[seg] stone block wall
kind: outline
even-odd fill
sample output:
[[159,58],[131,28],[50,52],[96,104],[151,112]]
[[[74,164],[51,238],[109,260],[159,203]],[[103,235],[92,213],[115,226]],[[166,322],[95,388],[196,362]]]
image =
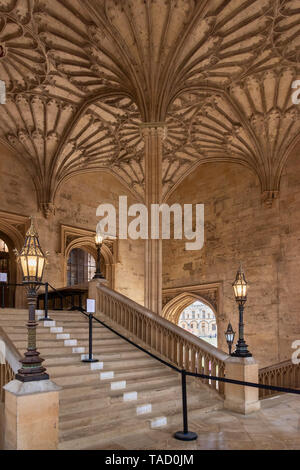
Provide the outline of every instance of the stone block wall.
[[[6,211],[28,216],[34,216],[35,224],[39,234],[41,246],[45,251],[49,251],[49,256],[44,278],[56,287],[63,287],[63,264],[60,253],[60,225],[63,224],[95,231],[98,220],[96,216],[96,209],[100,203],[113,203],[117,208],[119,195],[128,195],[128,205],[136,202],[130,192],[112,175],[100,172],[83,174],[72,178],[62,185],[57,195],[55,202],[56,209],[55,214],[47,219],[38,211],[34,187],[29,175],[25,173],[17,159],[4,148],[0,146],[0,210]],[[115,289],[142,304],[144,303],[144,257],[143,250],[144,242],[140,241],[122,240],[119,244],[119,261],[115,267]]]
[[239,165],[225,163],[213,164],[204,164],[182,182],[167,202],[172,203],[205,203],[205,243],[202,251],[185,251],[184,242],[173,240],[163,242],[163,288],[223,281],[223,310],[217,319],[218,325],[219,345],[223,350],[227,350],[224,335],[228,322],[231,321],[236,331],[238,327],[238,311],[234,299],[232,285],[241,259],[249,285],[249,292],[245,315],[245,323],[246,339],[252,352],[259,361],[261,366],[291,358],[293,350],[291,346],[293,341],[300,339],[300,210],[300,147],[293,152],[285,168],[281,182],[280,198],[269,209],[262,204],[260,186],[257,177],[249,170]]

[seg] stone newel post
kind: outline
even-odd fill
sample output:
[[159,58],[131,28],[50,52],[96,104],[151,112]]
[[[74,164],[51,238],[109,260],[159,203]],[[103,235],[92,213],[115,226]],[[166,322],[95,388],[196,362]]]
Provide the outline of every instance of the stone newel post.
[[5,450],[56,450],[58,446],[59,404],[59,387],[49,380],[45,380],[33,382],[22,382],[18,380],[13,380],[4,387],[5,391],[5,427],[4,446]]
[[[246,387],[229,383],[225,383],[225,399],[224,406],[225,408],[239,413],[248,414],[252,412],[260,410],[259,392],[259,388],[250,387]],[[231,379],[249,382],[258,383],[258,365],[253,357],[242,358],[238,357],[230,357],[225,361],[226,373],[226,377]]]

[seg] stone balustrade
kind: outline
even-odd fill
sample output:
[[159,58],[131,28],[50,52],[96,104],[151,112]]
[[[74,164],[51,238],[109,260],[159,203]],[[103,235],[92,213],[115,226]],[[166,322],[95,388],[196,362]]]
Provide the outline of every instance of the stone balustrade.
[[[124,296],[110,289],[104,285],[97,283],[97,289],[93,291],[92,297],[96,298],[97,312],[103,314],[120,327],[124,328],[133,340],[146,346],[146,349],[168,361],[179,368],[192,372],[221,377],[224,377],[225,371],[225,361],[229,357],[227,354],[147,309]],[[211,380],[204,380],[210,387],[216,390],[223,396],[224,394],[224,383]]]
[[[283,361],[283,362],[266,367],[259,370],[259,383],[264,385],[268,385],[281,387],[294,388],[300,388],[300,364],[294,364],[290,361]],[[278,393],[278,392],[270,390],[260,389],[260,398],[262,399]]]

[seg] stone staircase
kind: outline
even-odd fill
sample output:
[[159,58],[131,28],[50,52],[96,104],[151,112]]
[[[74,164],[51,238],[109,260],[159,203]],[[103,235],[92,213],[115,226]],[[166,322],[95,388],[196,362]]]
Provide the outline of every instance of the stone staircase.
[[[88,353],[88,319],[78,312],[50,311],[49,315],[53,322],[40,322],[37,331],[37,345],[52,380],[63,388],[60,393],[60,449],[105,449],[112,443],[127,436],[139,436],[138,445],[134,448],[147,448],[147,439],[143,442],[140,435],[152,432],[155,436],[155,430],[160,429],[170,431],[170,438],[173,432],[182,429],[181,388],[181,379],[179,374],[131,345],[104,327],[95,323],[93,333],[93,354],[100,361],[92,364],[82,363],[81,359]],[[203,413],[223,408],[223,401],[217,393],[199,382],[188,381],[188,396],[189,416],[195,423]],[[27,343],[27,334],[26,323],[28,314],[26,310],[0,309],[0,325],[21,354],[25,351]]]

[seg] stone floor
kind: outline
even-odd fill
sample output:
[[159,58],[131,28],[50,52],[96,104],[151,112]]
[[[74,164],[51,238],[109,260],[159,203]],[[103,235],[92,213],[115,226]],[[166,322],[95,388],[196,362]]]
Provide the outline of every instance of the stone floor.
[[245,416],[223,410],[209,413],[201,419],[201,422],[190,419],[189,429],[198,433],[198,441],[187,443],[175,440],[172,435],[177,429],[165,431],[161,430],[151,431],[146,435],[133,435],[131,439],[121,439],[111,444],[106,450],[131,450],[138,449],[153,450],[157,449],[162,450],[300,450],[300,396],[290,394],[263,400],[261,411]]

